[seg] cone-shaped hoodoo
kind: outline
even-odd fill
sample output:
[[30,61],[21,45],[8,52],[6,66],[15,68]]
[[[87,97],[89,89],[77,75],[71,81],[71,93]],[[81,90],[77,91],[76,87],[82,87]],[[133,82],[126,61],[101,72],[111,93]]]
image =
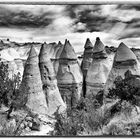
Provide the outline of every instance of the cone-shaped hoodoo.
[[96,39],[96,40],[93,50],[93,58],[97,59],[96,58],[98,59],[99,58],[106,58],[107,56],[105,49],[105,47],[103,43],[102,42],[98,36]]
[[86,96],[92,95],[96,95],[98,92],[104,88],[104,84],[105,84],[109,73],[111,68],[110,68],[112,64],[110,64],[110,62],[108,58],[106,53],[104,44],[101,42],[100,38],[97,37],[96,40],[93,50],[93,59],[91,64],[88,70],[86,78]]
[[97,37],[96,40],[93,50],[93,53],[96,53],[104,51],[104,47],[105,47],[103,43],[101,41],[99,37]]
[[108,77],[105,88],[105,89],[107,93],[108,88],[110,88],[114,85],[113,83],[116,77],[121,76],[123,79],[124,77],[125,72],[129,70],[132,74],[136,75],[140,75],[140,65],[135,55],[124,43],[120,43],[120,44],[115,55],[113,65]]
[[65,42],[63,50],[60,56],[60,59],[72,59],[76,60],[77,58],[76,54],[74,50],[69,41],[65,40]]
[[[28,96],[26,106],[32,111],[39,114],[46,114],[47,112],[47,105],[45,97],[45,94],[43,92],[41,78],[39,69],[38,64],[38,57],[36,52],[34,48],[35,47],[31,47],[28,58],[25,65],[24,70],[23,77],[22,81],[21,88],[27,92],[24,94],[28,94]],[[24,89],[25,87],[26,89],[26,90]]]
[[66,106],[61,97],[59,90],[58,90],[56,77],[53,66],[52,62],[48,59],[47,60],[48,56],[48,53],[46,53],[47,49],[46,47],[42,46],[41,51],[40,49],[39,60],[39,65],[41,76],[42,81],[43,85],[43,90],[46,96],[47,103],[48,109],[47,113],[50,115],[52,115],[58,108],[59,106],[59,111],[60,113],[64,111],[66,108]]
[[84,48],[86,49],[91,48],[93,49],[93,45],[90,40],[91,39],[87,38]]
[[83,80],[82,73],[80,67],[78,63],[76,54],[69,41],[66,40],[61,54],[59,60],[59,66],[57,75],[58,85],[59,89],[63,99],[67,104],[67,105],[72,106],[76,104],[76,103],[79,99],[81,95],[82,88],[82,84],[81,86]]
[[60,40],[58,43],[58,46],[62,47],[61,46],[63,45]]
[[87,38],[84,48],[85,48],[83,56],[83,60],[81,66],[83,74],[84,79],[85,78],[87,73],[87,71],[92,61],[93,46],[93,45],[90,40],[91,39]]
[[129,62],[129,65],[131,61],[133,63],[131,64],[136,63],[136,59],[137,59],[135,54],[123,43],[120,43],[120,44],[115,55],[114,60],[114,65],[117,64],[115,65],[119,64],[120,66],[124,61],[124,63]]

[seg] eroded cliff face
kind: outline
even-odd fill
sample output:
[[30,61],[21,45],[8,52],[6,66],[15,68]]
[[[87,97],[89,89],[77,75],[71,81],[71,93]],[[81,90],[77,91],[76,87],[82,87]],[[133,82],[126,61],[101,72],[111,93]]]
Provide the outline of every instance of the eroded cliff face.
[[81,70],[77,60],[77,58],[73,48],[72,47],[69,41],[66,40],[64,46],[64,47],[60,56],[59,61],[59,66],[57,75],[58,85],[61,95],[64,101],[70,107],[76,105],[77,101],[80,99],[82,91],[82,86],[83,78]]
[[114,85],[113,83],[115,79],[118,76],[122,76],[120,77],[124,78],[124,75],[126,71],[130,70],[132,74],[136,75],[140,75],[140,65],[137,59],[135,54],[123,43],[120,43],[120,44],[118,48],[116,53],[115,53],[113,65],[108,77],[105,87],[105,91],[109,90],[107,89],[113,87]]
[[61,113],[66,110],[66,105],[63,101],[61,97],[61,95],[57,86],[57,82],[55,73],[53,65],[50,59],[51,59],[49,55],[48,57],[48,52],[47,47],[43,45],[40,51],[39,58],[39,65],[41,76],[41,78],[43,86],[43,90],[45,94],[47,103],[48,111],[47,109],[47,114],[49,115],[53,115],[59,107],[59,112]]
[[26,88],[26,92],[23,91],[22,95],[23,94],[27,94],[27,101],[26,106],[32,111],[39,114],[46,114],[47,112],[47,107],[46,98],[42,88],[42,83],[41,79],[40,72],[38,64],[38,56],[33,46],[32,46],[30,51],[29,54],[28,58],[25,64],[23,76],[21,87],[22,89]]
[[111,65],[109,57],[108,58],[107,54],[105,50],[105,46],[104,45],[99,38],[96,38],[96,40],[93,50],[93,54],[92,58],[93,58],[92,62],[88,70],[86,78],[86,96],[88,97],[90,95],[96,95],[99,91],[103,89],[105,84],[108,77],[108,75],[111,69]]

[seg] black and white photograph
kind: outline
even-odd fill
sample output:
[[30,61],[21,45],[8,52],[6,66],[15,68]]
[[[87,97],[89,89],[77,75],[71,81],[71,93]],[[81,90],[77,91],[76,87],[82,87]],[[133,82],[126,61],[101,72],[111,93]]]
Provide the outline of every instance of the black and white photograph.
[[61,3],[57,2],[51,3],[27,2],[5,2],[0,0],[0,137],[140,137],[140,3],[122,3],[91,3],[86,2],[82,3],[75,2]]

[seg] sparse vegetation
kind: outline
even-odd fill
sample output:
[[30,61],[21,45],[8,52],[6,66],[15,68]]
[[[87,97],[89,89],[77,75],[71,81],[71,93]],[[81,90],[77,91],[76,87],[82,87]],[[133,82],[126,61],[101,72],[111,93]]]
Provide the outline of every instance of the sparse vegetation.
[[119,123],[114,123],[110,124],[110,123],[113,118],[117,118],[117,115],[125,114],[123,115],[127,118],[126,119],[130,117],[132,112],[135,108],[137,106],[136,97],[138,94],[139,88],[134,86],[135,85],[130,84],[130,78],[129,76],[129,81],[127,76],[129,73],[129,71],[125,73],[125,77],[124,79],[121,77],[117,77],[114,82],[115,86],[114,88],[110,89],[108,94],[106,98],[111,98],[111,99],[116,101],[114,104],[112,101],[112,104],[109,108],[106,104],[107,109],[105,109],[105,104],[100,100],[97,98],[103,99],[102,96],[103,91],[101,91],[96,95],[98,96],[87,98],[82,98],[79,102],[76,107],[71,109],[67,109],[66,114],[58,114],[58,112],[55,113],[56,122],[53,133],[51,134],[54,136],[64,136],[93,135],[136,135],[137,131],[139,132],[137,124],[131,120],[131,124],[130,122],[123,123],[125,122],[121,122],[121,126]]
[[8,69],[8,64],[4,64],[2,61],[0,64],[0,108],[3,104],[4,105],[9,109],[5,112],[2,112],[6,115],[0,115],[3,117],[0,117],[0,136],[16,136],[20,135],[21,131],[20,129],[20,125],[22,122],[22,120],[17,120],[18,122],[11,123],[12,120],[16,120],[12,118],[11,118],[10,114],[12,113],[13,109],[15,109],[19,108],[25,104],[27,100],[27,94],[25,94],[25,92],[27,88],[26,87],[22,87],[25,89],[20,89],[21,78],[20,73],[16,74],[16,75],[14,74],[12,78],[9,78]]
[[105,122],[106,122],[107,118],[105,119],[103,112],[100,107],[100,105],[97,101],[96,99],[82,98],[79,102],[76,107],[71,109],[72,108],[67,109],[66,114],[58,114],[58,112],[55,113],[55,117],[57,121],[55,125],[54,130],[52,134],[54,136],[69,136],[86,135],[94,135],[95,130],[96,131],[100,131]]
[[138,105],[137,98],[139,98],[140,96],[140,87],[138,87],[133,84],[131,84],[130,79],[131,81],[133,80],[134,82],[137,77],[138,76],[132,76],[130,73],[130,71],[128,71],[125,73],[125,77],[124,79],[120,76],[116,77],[115,81],[114,82],[115,87],[110,89],[109,90],[109,94],[108,92],[107,98],[115,99],[117,99],[115,98],[120,99],[120,105],[123,106],[121,105],[123,101],[127,101],[128,102],[133,106],[134,106]]
[[20,73],[14,74],[12,78],[9,78],[8,69],[8,64],[4,64],[2,61],[0,64],[0,107],[3,104],[8,107],[9,107],[9,112],[11,112],[13,108],[17,108],[17,106],[19,107],[25,104],[27,100],[27,94],[24,93],[27,92],[27,88],[26,86],[22,86],[22,90],[20,87],[21,81],[21,77]]

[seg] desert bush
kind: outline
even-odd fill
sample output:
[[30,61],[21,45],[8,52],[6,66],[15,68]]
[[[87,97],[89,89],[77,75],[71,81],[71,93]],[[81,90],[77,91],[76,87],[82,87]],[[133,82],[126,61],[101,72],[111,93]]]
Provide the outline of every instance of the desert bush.
[[10,117],[10,115],[13,109],[21,108],[21,107],[25,106],[25,105],[27,101],[27,87],[23,85],[22,88],[20,87],[21,83],[21,77],[20,73],[14,74],[13,75],[11,79],[9,76],[8,68],[8,64],[4,64],[3,62],[0,62],[0,107],[3,104],[9,108],[7,116],[8,120]]
[[19,87],[21,81],[20,78],[21,78],[20,73],[16,74],[14,74],[12,78],[9,78],[8,65],[9,64],[4,64],[2,61],[0,64],[0,105],[3,104],[7,106],[10,106],[12,101],[13,100],[17,97],[17,93],[16,93]]
[[[128,81],[129,81],[128,77],[125,77],[124,80],[121,76],[117,76],[114,82],[114,86],[115,85],[113,88],[109,88],[109,91],[107,96],[105,97],[115,99],[117,99],[115,98],[120,99],[120,106],[124,100],[125,101],[129,102],[132,106],[136,106],[137,104],[137,97],[139,97],[140,96],[139,92],[140,94],[140,88],[130,84]],[[138,77],[133,77],[132,81],[133,80],[134,80]],[[126,76],[128,72],[129,74],[129,71],[128,70],[125,74]]]
[[[108,125],[111,119],[113,119],[118,113],[118,115],[122,113],[127,116],[130,116],[132,111],[137,104],[136,103],[136,94],[138,97],[138,92],[139,88],[129,84],[127,78],[117,77],[114,82],[115,86],[111,89],[109,89],[109,94],[105,97],[113,99],[114,103],[110,106],[105,105],[107,104],[103,104],[103,97],[104,91],[98,92],[100,93],[96,95],[98,96],[93,96],[86,98],[82,98],[74,108],[69,108],[67,109],[65,114],[58,114],[58,112],[55,113],[56,124],[55,125],[52,135],[55,136],[59,135],[60,136],[67,136],[88,135],[94,135],[98,134],[102,135],[104,134],[103,130],[104,126]],[[105,135],[128,135],[128,132],[124,130],[118,125],[113,124],[109,126],[108,131]]]
[[[16,100],[16,102],[18,101],[25,102],[26,99],[27,101],[27,89],[26,85],[22,85],[22,89],[20,86],[21,86],[21,76],[19,72],[17,74],[13,74],[12,78],[9,77],[8,66],[8,64],[4,64],[4,62],[0,62],[0,106],[3,102],[4,105],[8,106],[12,105],[10,104]],[[19,104],[21,104],[20,102]]]
[[54,130],[51,134],[54,136],[69,136],[86,135],[94,135],[94,131],[102,131],[102,126],[104,125],[108,118],[108,116],[104,116],[103,110],[102,109],[96,99],[92,98],[81,98],[81,99],[78,103],[74,108],[68,108],[65,113],[66,114],[59,114],[58,111],[54,113],[56,121],[54,128]]
[[20,135],[22,131],[21,129],[17,128],[17,126],[11,125],[13,124],[7,125],[7,123],[6,123],[1,126],[2,128],[0,132],[0,136],[20,136]]
[[27,115],[21,119],[17,119],[16,117],[16,120],[14,119],[7,120],[5,117],[1,117],[0,120],[1,120],[0,127],[0,136],[20,136],[23,130],[23,128],[21,126],[22,124],[25,120]]
[[54,136],[77,136],[79,132],[80,133],[83,129],[83,123],[82,123],[83,121],[82,114],[83,116],[82,112],[74,109],[73,110],[69,108],[68,110],[67,108],[67,114],[63,113],[64,114],[59,114],[57,110],[57,112],[55,112],[55,116],[56,122],[54,128],[54,130],[52,134]]

